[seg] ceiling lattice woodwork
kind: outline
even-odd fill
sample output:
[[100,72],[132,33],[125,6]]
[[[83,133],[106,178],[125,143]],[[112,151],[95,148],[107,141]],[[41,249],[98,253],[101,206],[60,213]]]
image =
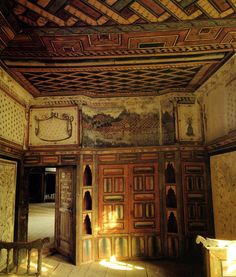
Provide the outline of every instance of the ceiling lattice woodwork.
[[[108,71],[95,72],[97,71],[87,72],[75,72],[71,71],[65,72],[26,72],[22,75],[42,93],[46,95],[47,93],[56,94],[59,90],[63,93],[75,94],[80,91],[84,91],[91,94],[94,90],[98,95],[104,95],[104,91],[108,94],[140,95],[155,92],[161,93],[163,91],[169,91],[175,89],[181,89],[187,86],[200,68],[198,67],[181,67],[177,68],[162,68],[164,69],[134,70]],[[168,77],[168,83],[166,80]]]
[[90,0],[64,0],[60,1],[46,0],[2,0],[0,4],[0,53],[1,65],[29,91],[34,97],[49,95],[87,95],[95,97],[109,97],[121,95],[127,96],[136,95],[160,95],[171,91],[192,93],[233,54],[236,44],[236,2],[231,0],[209,0]]
[[221,1],[213,0],[209,1],[201,0],[192,0],[188,1],[184,0],[173,1],[167,0],[115,0],[73,0],[69,1],[63,0],[59,1],[49,0],[39,0],[35,1],[31,0],[10,0],[13,13],[17,19],[20,26],[47,27],[66,27],[84,26],[88,25],[92,26],[115,25],[125,25],[145,23],[158,23],[178,21],[186,21],[204,19],[212,19],[235,18],[236,1]]

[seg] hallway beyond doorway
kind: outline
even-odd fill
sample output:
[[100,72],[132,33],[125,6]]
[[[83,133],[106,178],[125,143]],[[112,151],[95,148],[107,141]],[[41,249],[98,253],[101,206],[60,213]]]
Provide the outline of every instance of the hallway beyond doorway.
[[30,241],[41,238],[48,237],[50,238],[50,244],[53,244],[54,240],[55,220],[55,203],[49,202],[47,203],[34,203],[29,204],[29,208],[28,227],[28,241]]

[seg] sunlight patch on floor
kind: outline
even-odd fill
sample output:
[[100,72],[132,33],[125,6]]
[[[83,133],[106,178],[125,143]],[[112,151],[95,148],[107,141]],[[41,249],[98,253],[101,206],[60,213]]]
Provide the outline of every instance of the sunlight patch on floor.
[[129,271],[134,270],[145,270],[143,269],[145,268],[134,265],[118,261],[117,261],[115,256],[111,256],[110,260],[102,260],[99,264],[105,267],[117,270],[125,270]]

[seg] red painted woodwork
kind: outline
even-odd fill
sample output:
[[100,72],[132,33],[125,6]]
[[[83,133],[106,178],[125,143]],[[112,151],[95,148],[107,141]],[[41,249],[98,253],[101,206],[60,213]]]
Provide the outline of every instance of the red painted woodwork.
[[99,165],[99,219],[100,233],[132,233],[155,232],[159,231],[159,200],[157,176],[157,164],[132,164],[128,165]]

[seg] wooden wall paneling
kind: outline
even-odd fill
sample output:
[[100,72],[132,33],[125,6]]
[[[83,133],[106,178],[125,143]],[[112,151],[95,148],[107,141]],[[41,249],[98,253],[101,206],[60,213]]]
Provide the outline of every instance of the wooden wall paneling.
[[[160,225],[160,233],[159,237],[161,241],[161,256],[168,256],[167,249],[167,227],[166,206],[166,196],[165,175],[165,163],[167,152],[163,151],[162,151],[158,153],[159,160],[158,158],[158,179],[159,185],[158,183],[159,195],[159,201]],[[173,157],[173,153],[171,153],[170,157]],[[168,158],[170,153],[168,151]]]
[[187,243],[187,247],[193,248],[192,242],[195,235],[199,234],[203,235],[207,235],[209,231],[209,227],[208,196],[207,186],[206,179],[206,167],[204,162],[184,162],[182,165],[183,191],[184,195],[183,199],[184,201],[184,206],[185,228],[185,235],[188,239],[189,236],[189,242]]
[[77,163],[78,157],[77,155],[73,154],[70,154],[66,155],[61,155],[61,163],[64,164],[68,164],[66,165],[70,164],[74,164]]
[[144,235],[136,235],[131,237],[131,256],[134,257],[144,257],[145,255],[145,239]]
[[147,256],[150,257],[158,257],[162,256],[162,253],[161,240],[160,236],[150,235],[151,236],[147,236]]
[[127,183],[127,172],[128,168],[124,165],[109,165],[105,166],[101,165],[99,168],[99,229],[100,227],[99,233],[103,234],[106,233],[110,234],[119,233],[124,233],[128,231],[128,208],[126,204],[128,200],[129,190]]
[[112,237],[108,236],[110,237],[102,237],[98,239],[98,257],[99,259],[103,259],[110,258],[112,255]]
[[79,254],[79,263],[85,263],[90,262],[94,260],[94,235],[95,229],[94,231],[95,226],[94,221],[94,209],[95,211],[94,202],[94,173],[93,154],[85,154],[81,156],[81,161],[82,167],[81,165],[80,192],[79,207],[78,212],[80,216],[79,221],[81,238],[79,241],[79,245],[82,244],[82,249]]
[[88,239],[83,239],[82,242],[82,261],[83,263],[90,262],[93,260],[93,249],[92,245],[93,243],[92,239],[86,238]]
[[185,242],[184,235],[184,229],[185,221],[184,217],[183,194],[183,182],[181,172],[182,172],[181,167],[181,156],[180,151],[176,151],[175,154],[175,160],[176,184],[176,188],[177,206],[178,226],[178,254],[179,256],[183,256],[184,254],[184,240]]
[[178,206],[179,198],[177,197],[176,166],[175,157],[175,153],[173,153],[172,158],[170,154],[167,156],[165,152],[165,157],[170,157],[173,159],[166,161],[165,159],[165,179],[164,177],[165,185],[165,203],[166,213],[165,211],[166,218],[167,240],[167,255],[170,257],[179,257],[179,221]]
[[[83,175],[81,174],[82,168],[81,163],[82,165],[81,159],[82,161],[82,155],[77,155],[76,172],[76,179],[75,186],[76,190],[75,199],[75,223],[76,221],[75,230],[75,243],[76,247],[75,256],[75,264],[78,265],[82,262],[82,258],[84,253],[82,251],[82,247],[79,246],[82,245],[81,234],[81,230],[80,229],[82,225],[81,220],[82,222],[81,215],[81,205],[82,201],[81,196],[81,189],[82,191],[81,184],[81,179]],[[86,254],[86,258],[87,257],[90,255]],[[87,245],[83,246],[85,247],[86,246],[87,248]],[[81,203],[80,201],[81,198]]]
[[151,232],[151,233],[160,231],[160,220],[159,201],[158,178],[158,172],[157,163],[155,164],[141,164],[129,165],[129,170],[130,178],[129,176],[130,194],[131,198],[130,199],[130,216],[130,224],[129,228],[130,232],[135,233],[146,233]]
[[99,238],[98,243],[99,259],[109,254],[100,249],[104,244],[109,245],[110,240],[104,240],[111,237],[111,255],[116,255],[120,258],[136,257],[156,257],[161,255],[162,250],[160,235],[160,208],[159,200],[160,198],[158,184],[158,168],[157,163],[144,163],[136,164],[99,165],[98,200],[99,200],[98,211],[99,229],[98,233],[103,239]]
[[184,227],[183,198],[183,194],[181,174],[181,157],[179,151],[168,151],[162,153],[162,158],[160,161],[161,173],[163,177],[160,184],[160,189],[162,186],[162,212],[163,218],[162,237],[164,237],[164,252],[167,257],[173,257],[173,258],[182,256],[184,252]]
[[114,255],[118,258],[128,258],[129,256],[129,237],[127,236],[116,236],[118,237],[114,237]]

